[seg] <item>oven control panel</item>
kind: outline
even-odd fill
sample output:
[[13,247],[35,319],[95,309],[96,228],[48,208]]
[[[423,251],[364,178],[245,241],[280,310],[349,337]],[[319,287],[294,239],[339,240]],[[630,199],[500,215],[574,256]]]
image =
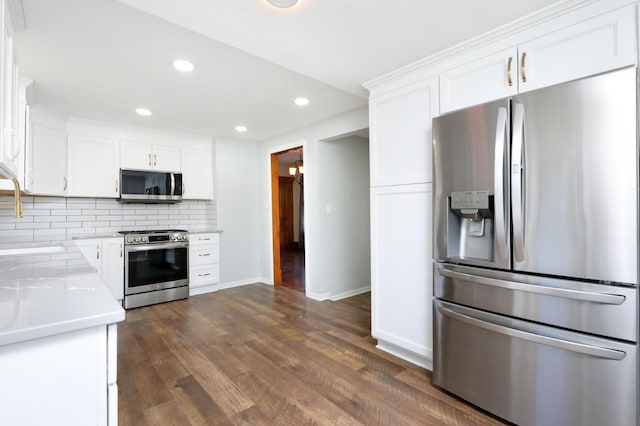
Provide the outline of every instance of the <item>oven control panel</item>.
[[188,233],[181,231],[177,232],[165,231],[149,231],[145,232],[131,232],[125,235],[125,242],[127,245],[156,244],[176,242],[188,242]]

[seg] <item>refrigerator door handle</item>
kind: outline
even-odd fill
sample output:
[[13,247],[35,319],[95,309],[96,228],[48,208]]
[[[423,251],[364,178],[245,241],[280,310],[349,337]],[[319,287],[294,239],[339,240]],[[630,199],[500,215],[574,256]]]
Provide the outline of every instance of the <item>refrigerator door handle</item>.
[[450,318],[482,329],[535,343],[592,356],[606,359],[617,360],[621,360],[625,358],[626,352],[618,350],[569,341],[532,333],[484,321],[455,311],[447,307],[440,305],[436,303],[436,307],[440,313]]
[[544,295],[597,303],[616,305],[621,305],[626,299],[625,295],[593,292],[578,290],[557,288],[523,283],[479,276],[450,270],[441,268],[438,268],[438,273],[442,276],[454,279],[459,279],[470,282],[513,290]]
[[506,144],[507,120],[507,112],[506,108],[499,108],[498,113],[496,130],[494,168],[495,168],[494,177],[494,195],[495,217],[496,243],[498,258],[503,259],[507,258],[506,226],[504,206],[504,164]]
[[511,198],[513,225],[513,237],[515,261],[524,261],[524,228],[523,205],[523,181],[522,176],[524,172],[523,152],[524,136],[524,108],[523,104],[516,103],[514,113],[513,136],[511,164]]

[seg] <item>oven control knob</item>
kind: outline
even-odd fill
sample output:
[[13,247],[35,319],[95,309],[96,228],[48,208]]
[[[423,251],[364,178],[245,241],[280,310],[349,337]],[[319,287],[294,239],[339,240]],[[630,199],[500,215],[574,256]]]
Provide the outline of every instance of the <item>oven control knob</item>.
[[178,240],[178,237],[174,235],[171,235],[170,238],[171,241],[175,241]]
[[178,240],[182,240],[182,235],[177,235],[176,238]]
[[133,237],[127,237],[127,243],[131,243],[135,240],[134,239]]

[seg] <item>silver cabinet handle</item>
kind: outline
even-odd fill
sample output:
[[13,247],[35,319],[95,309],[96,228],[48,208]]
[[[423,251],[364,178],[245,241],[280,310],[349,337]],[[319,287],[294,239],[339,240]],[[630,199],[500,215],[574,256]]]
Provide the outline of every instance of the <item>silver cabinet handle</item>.
[[66,191],[67,189],[68,183],[66,175],[65,177],[63,177],[64,186],[63,187],[63,191]]
[[203,277],[212,275],[209,273],[205,273],[203,274],[198,274],[198,276]]
[[618,350],[590,345],[536,334],[504,326],[491,323],[456,312],[446,307],[437,305],[437,308],[440,313],[452,319],[457,320],[482,329],[539,344],[555,347],[561,349],[606,359],[617,360],[621,360],[625,358],[626,352]]
[[150,152],[148,155],[148,165],[151,166],[152,164],[152,155]]
[[525,52],[523,52],[521,58],[521,74],[522,82],[527,82],[526,67],[526,59],[527,53]]
[[507,77],[508,85],[510,88],[513,84],[512,75],[512,66],[513,58],[511,55],[508,59],[507,68]]
[[99,244],[96,248],[96,259],[100,259],[100,247]]
[[208,237],[206,238],[200,238],[197,240],[202,241],[208,241],[211,239]]
[[157,164],[157,156],[155,153],[153,156],[154,160],[153,161],[153,165],[156,166]]
[[118,182],[119,182],[116,178],[115,183],[115,190],[116,194],[118,193],[118,189],[119,187]]
[[204,257],[212,255],[209,253],[203,253],[205,254],[200,254],[197,256]]
[[621,305],[626,299],[625,295],[593,292],[578,290],[550,287],[539,285],[522,283],[492,278],[473,275],[441,268],[438,268],[438,273],[442,276],[480,284],[537,294],[598,303],[604,304]]
[[498,259],[507,259],[507,251],[505,210],[504,195],[504,175],[505,159],[507,124],[507,112],[506,108],[499,108],[496,128],[494,170],[494,187],[495,225]]
[[523,200],[524,185],[523,176],[525,172],[523,159],[524,153],[524,106],[520,103],[515,104],[513,134],[511,168],[511,198],[513,221],[513,234],[514,252],[516,261],[524,261],[524,223]]
[[123,243],[121,243],[120,246],[120,256],[122,259],[123,255]]

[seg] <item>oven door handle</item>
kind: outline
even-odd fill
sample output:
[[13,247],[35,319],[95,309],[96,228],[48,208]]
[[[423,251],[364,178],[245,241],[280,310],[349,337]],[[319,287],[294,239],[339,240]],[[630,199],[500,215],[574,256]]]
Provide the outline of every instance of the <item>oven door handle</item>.
[[188,242],[179,242],[175,243],[157,244],[152,244],[133,246],[126,246],[126,252],[135,252],[157,250],[165,249],[182,248],[188,248]]

